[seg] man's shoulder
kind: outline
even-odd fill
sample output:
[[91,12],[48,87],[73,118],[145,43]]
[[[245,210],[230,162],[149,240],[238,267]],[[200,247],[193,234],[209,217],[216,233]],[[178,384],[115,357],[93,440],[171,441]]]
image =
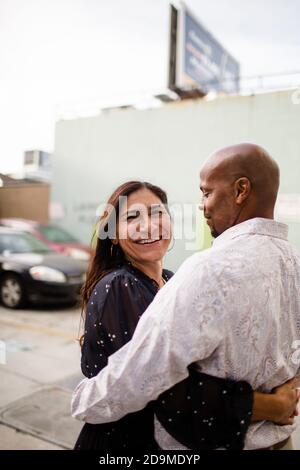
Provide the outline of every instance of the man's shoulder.
[[211,248],[195,253],[190,256],[184,261],[176,272],[175,276],[173,276],[176,280],[185,279],[192,283],[197,283],[201,278],[204,283],[204,279],[208,280],[209,274],[213,272],[216,267],[217,269],[217,263],[213,254]]
[[199,267],[203,265],[207,260],[211,259],[211,249],[207,249],[207,250],[200,251],[195,253],[191,255],[187,258],[184,261],[181,265],[179,269],[179,270],[188,269],[195,267]]
[[298,252],[289,242],[279,240],[275,243],[267,237],[240,237],[231,240],[224,245],[214,245],[210,248],[193,254],[186,259],[177,271],[176,275],[185,277],[190,276],[192,280],[201,277],[203,283],[205,277],[210,283],[212,278],[217,284],[221,277],[223,283],[237,277],[241,280],[255,275],[259,275],[260,271],[264,272],[268,271],[268,266],[272,272],[276,264],[276,259],[292,258],[300,271],[300,258]]

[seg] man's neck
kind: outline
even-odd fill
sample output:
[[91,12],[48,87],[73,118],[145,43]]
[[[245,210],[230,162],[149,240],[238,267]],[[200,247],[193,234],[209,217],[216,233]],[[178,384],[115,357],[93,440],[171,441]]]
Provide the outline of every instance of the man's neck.
[[248,220],[256,218],[274,219],[274,210],[269,210],[271,211],[256,211],[252,213],[238,219],[235,225],[239,224]]

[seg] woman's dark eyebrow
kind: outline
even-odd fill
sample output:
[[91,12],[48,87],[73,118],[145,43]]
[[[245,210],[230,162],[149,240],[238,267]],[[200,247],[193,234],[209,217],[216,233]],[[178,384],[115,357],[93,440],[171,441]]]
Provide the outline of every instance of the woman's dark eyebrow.
[[[152,213],[150,212],[156,209],[160,209],[164,208],[164,206],[161,202],[161,204],[157,203],[159,204],[152,204],[148,206],[147,207],[148,213]],[[128,211],[123,214],[121,214],[122,217],[130,215],[135,215],[138,213],[140,213],[140,209],[129,209]]]

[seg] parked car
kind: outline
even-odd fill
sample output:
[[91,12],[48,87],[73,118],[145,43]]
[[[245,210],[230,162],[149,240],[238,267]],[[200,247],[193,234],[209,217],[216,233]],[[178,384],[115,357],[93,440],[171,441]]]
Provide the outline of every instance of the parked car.
[[2,218],[0,221],[0,226],[3,226],[17,229],[25,232],[29,232],[57,252],[70,256],[76,259],[89,260],[91,253],[91,248],[88,246],[80,242],[65,230],[53,224],[43,224],[36,221],[16,218]]
[[72,302],[76,300],[82,285],[85,279],[85,274],[87,267],[87,261],[73,259],[67,256],[58,253],[29,233],[24,232],[14,229],[0,227],[0,300],[4,306],[15,309],[25,305],[27,301],[38,303],[46,302],[49,303]]

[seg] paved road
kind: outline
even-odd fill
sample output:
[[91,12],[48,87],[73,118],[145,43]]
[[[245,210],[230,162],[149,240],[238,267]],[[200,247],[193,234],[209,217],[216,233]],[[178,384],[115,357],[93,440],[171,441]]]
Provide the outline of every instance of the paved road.
[[[0,307],[0,338],[6,346],[6,364],[0,364],[0,381],[1,385],[0,402],[0,449],[43,449],[72,447],[72,442],[64,442],[58,432],[62,425],[59,415],[61,410],[64,419],[69,412],[69,397],[62,389],[71,390],[81,377],[80,366],[80,351],[77,339],[79,334],[80,316],[79,308],[55,306],[50,308],[37,308],[25,310],[14,311]],[[41,389],[52,395],[47,404],[47,408],[41,423]],[[76,436],[81,425],[68,416],[68,421],[63,423],[65,427],[73,429],[71,440]],[[66,408],[60,410],[56,408],[58,402]],[[53,429],[51,418],[55,420],[57,429]],[[29,399],[33,408],[29,408]],[[16,433],[15,427],[20,431]],[[56,388],[52,390],[54,384]]]

